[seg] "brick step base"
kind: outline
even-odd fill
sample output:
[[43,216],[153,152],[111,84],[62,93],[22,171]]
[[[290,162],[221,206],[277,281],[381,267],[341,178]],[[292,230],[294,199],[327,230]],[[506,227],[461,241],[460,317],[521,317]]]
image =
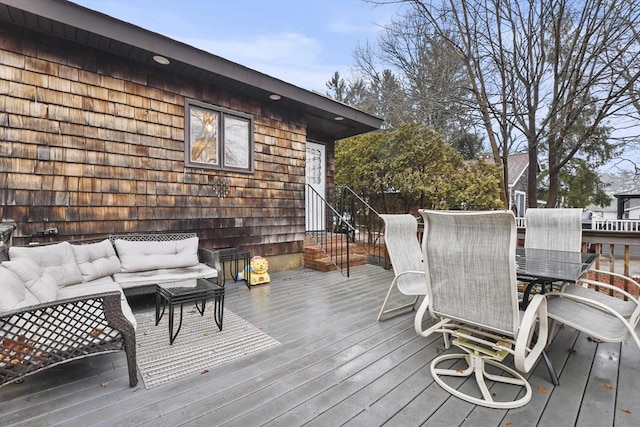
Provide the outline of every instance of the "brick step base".
[[[344,253],[344,255],[335,256],[333,261],[325,254],[317,243],[312,238],[306,237],[304,247],[304,267],[319,271],[332,271],[337,269],[336,264],[342,268],[346,267],[346,247],[347,243],[340,237],[334,237],[335,241],[326,243],[340,253]],[[349,257],[349,266],[357,266],[366,264],[368,257],[365,251],[357,245],[350,243],[349,248],[350,252]]]

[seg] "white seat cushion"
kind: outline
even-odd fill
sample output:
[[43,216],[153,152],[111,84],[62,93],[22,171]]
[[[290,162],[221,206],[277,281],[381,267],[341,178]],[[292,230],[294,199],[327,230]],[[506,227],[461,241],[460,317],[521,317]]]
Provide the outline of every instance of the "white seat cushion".
[[165,269],[159,269],[150,271],[131,273],[118,273],[113,276],[116,282],[118,282],[123,289],[132,288],[139,286],[150,285],[156,284],[162,282],[176,281],[185,279],[202,278],[213,278],[217,277],[218,273],[216,269],[210,267],[205,264],[199,264],[194,266],[189,267]]
[[198,237],[171,241],[129,241],[121,239],[116,239],[114,243],[122,266],[121,273],[141,272],[158,269],[175,268],[195,266],[199,263],[198,254]]
[[135,330],[137,325],[136,320],[121,288],[116,282],[102,282],[100,283],[93,282],[89,283],[84,283],[72,286],[70,286],[60,289],[58,293],[58,299],[73,298],[81,298],[86,296],[103,292],[119,291],[121,296],[121,303],[122,311],[125,316],[133,325]]
[[110,240],[106,239],[98,243],[78,245],[71,245],[73,251],[84,282],[88,282],[112,275],[120,271],[121,267],[121,263]]
[[67,242],[62,242],[56,244],[48,245],[21,247],[13,246],[9,247],[9,256],[11,260],[24,259],[29,259],[33,261],[54,278],[59,287],[82,282],[82,275],[76,261],[75,256],[70,244]]

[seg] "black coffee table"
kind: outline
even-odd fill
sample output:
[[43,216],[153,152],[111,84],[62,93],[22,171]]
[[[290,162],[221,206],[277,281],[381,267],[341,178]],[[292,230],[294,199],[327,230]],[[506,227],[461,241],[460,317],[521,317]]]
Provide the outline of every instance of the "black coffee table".
[[[222,330],[224,301],[224,285],[219,285],[217,278],[210,278],[208,279],[193,279],[171,282],[160,283],[156,285],[156,327],[164,314],[167,303],[169,306],[169,331],[170,345],[173,343],[181,328],[183,317],[183,305],[186,303],[194,303],[199,312],[203,317],[206,306],[206,300],[214,299],[214,320],[219,329]],[[180,317],[178,327],[174,335],[174,313],[176,305],[180,305]]]

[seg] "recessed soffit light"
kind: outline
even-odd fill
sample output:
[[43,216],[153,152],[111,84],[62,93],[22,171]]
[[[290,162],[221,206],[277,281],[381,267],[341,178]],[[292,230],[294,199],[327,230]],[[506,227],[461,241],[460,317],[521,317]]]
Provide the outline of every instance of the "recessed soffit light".
[[335,117],[334,118],[335,121],[340,121],[344,120],[344,117],[340,116],[337,116]]
[[274,101],[277,101],[281,99],[281,96],[277,94],[273,94],[269,95],[269,98]]
[[171,62],[166,57],[159,55],[154,55],[153,58],[154,61],[162,65],[167,65]]

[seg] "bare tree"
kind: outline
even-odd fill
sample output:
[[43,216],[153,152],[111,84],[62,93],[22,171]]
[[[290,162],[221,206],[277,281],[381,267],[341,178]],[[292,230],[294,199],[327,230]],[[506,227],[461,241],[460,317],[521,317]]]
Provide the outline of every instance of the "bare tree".
[[355,65],[352,78],[366,82],[372,92],[378,94],[381,104],[379,113],[384,119],[387,126],[395,128],[402,123],[420,123],[442,134],[448,142],[470,134],[475,134],[473,113],[466,73],[458,56],[451,54],[451,48],[446,40],[434,34],[425,24],[424,19],[420,14],[410,13],[385,26],[376,44],[359,45],[354,52]]
[[[425,19],[434,34],[446,39],[465,65],[472,92],[496,162],[505,162],[510,144],[523,140],[529,152],[530,165],[535,165],[544,149],[547,155],[549,178],[548,206],[555,206],[558,200],[559,172],[574,157],[593,147],[594,141],[603,141],[597,135],[612,125],[617,117],[626,116],[632,104],[631,90],[640,78],[640,56],[638,39],[635,29],[640,23],[640,2],[632,0],[447,0],[435,1],[407,0]],[[529,170],[529,206],[535,206],[537,197],[537,170],[532,166]],[[508,179],[505,166],[504,181]]]

